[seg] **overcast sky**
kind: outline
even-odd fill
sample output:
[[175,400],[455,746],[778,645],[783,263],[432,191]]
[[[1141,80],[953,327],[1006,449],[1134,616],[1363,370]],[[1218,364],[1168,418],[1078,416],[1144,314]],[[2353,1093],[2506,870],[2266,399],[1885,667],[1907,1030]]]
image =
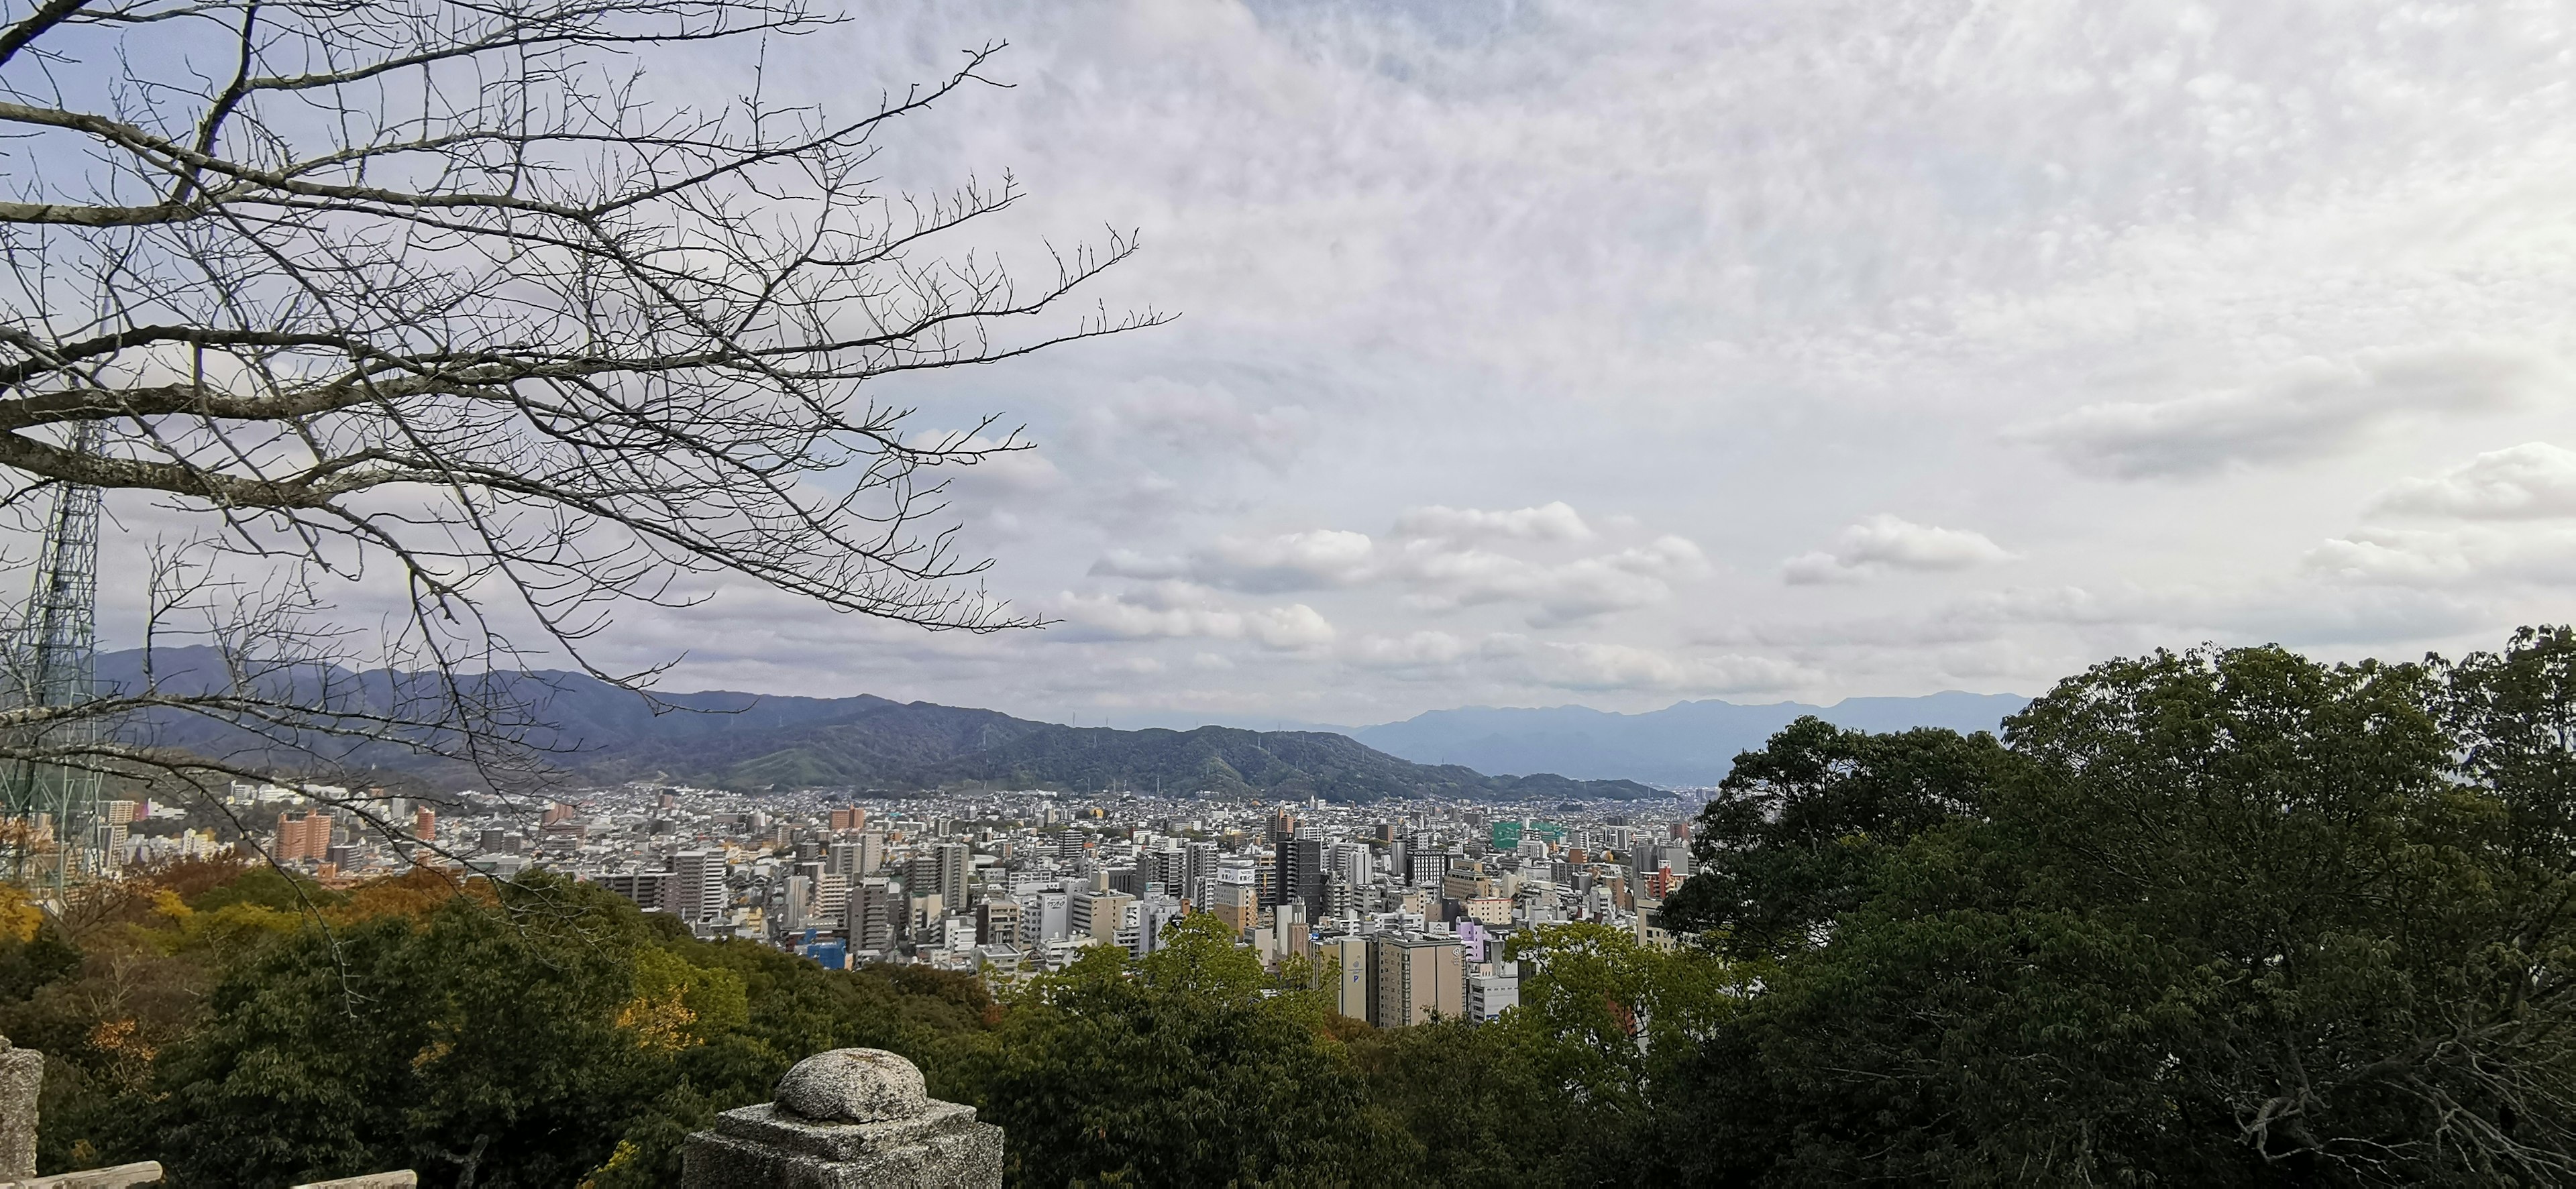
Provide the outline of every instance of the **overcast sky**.
[[672,686],[921,698],[1087,722],[1377,722],[1462,703],[1652,709],[1679,699],[1811,700],[1956,689],[2034,693],[2089,662],[2167,644],[2280,642],[2336,658],[2492,646],[2517,622],[2570,619],[2576,537],[2576,10],[2559,3],[1758,3],[1046,3],[865,5],[836,33],[769,47],[775,87],[850,108],[952,66],[960,49],[1007,40],[990,88],[943,105],[890,140],[889,179],[918,186],[1012,172],[1032,197],[992,239],[1007,265],[1041,266],[1029,243],[1135,228],[1147,247],[1095,296],[1182,315],[1163,329],[895,389],[934,428],[992,411],[1026,423],[1041,450],[960,478],[958,505],[998,593],[1058,627],[980,639],[882,628],[739,587],[692,614],[629,623],[619,643],[637,659],[688,651]]

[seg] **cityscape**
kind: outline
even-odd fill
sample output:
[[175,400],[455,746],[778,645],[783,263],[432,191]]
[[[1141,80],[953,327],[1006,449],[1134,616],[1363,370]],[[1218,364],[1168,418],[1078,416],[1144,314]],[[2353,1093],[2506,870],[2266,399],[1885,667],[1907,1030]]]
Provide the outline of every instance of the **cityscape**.
[[[1540,813],[1527,805],[1432,800],[1258,803],[1131,793],[970,792],[859,800],[821,791],[767,797],[639,782],[566,794],[530,819],[500,797],[479,792],[416,802],[366,797],[364,810],[329,810],[292,786],[235,784],[227,801],[247,820],[276,820],[264,856],[330,886],[350,886],[421,862],[507,880],[536,869],[564,872],[680,922],[697,938],[773,945],[835,970],[875,963],[915,964],[1002,981],[1062,970],[1089,947],[1112,946],[1143,959],[1182,915],[1210,914],[1272,971],[1303,961],[1317,978],[1334,975],[1336,1010],[1384,1028],[1443,1018],[1489,1021],[1517,1004],[1521,965],[1505,956],[1508,940],[1536,926],[1582,921],[1612,927],[1660,950],[1675,946],[1659,909],[1691,874],[1689,819],[1656,802],[1561,802]],[[108,840],[136,861],[205,856],[220,849],[208,833],[188,829],[174,836]],[[133,820],[136,802],[113,802],[109,817]],[[347,789],[308,790],[347,805]]]

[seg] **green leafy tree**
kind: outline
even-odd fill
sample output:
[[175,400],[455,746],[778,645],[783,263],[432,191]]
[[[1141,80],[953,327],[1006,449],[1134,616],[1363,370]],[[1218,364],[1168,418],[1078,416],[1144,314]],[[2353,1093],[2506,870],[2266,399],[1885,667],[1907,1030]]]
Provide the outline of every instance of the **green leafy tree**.
[[1134,964],[1120,948],[1095,947],[1061,973],[1036,979],[1015,1000],[974,1087],[983,1118],[1006,1128],[1010,1180],[1019,1185],[1210,1185],[1343,1184],[1400,1179],[1401,1143],[1370,1103],[1348,1050],[1321,1024],[1330,1007],[1306,979],[1282,988],[1214,917],[1201,914],[1173,922],[1159,951]]
[[2551,979],[2520,947],[2505,806],[2457,776],[2454,748],[2434,710],[2445,699],[2433,669],[2401,665],[2325,666],[2270,648],[2166,653],[2102,665],[2064,683],[2007,725],[2016,759],[1985,797],[1986,816],[1925,831],[1884,862],[1828,947],[1772,971],[1735,1044],[1759,1052],[1776,1108],[1777,1176],[1983,1181],[2230,1183],[2560,1183],[2572,1172],[2563,1016],[2553,998],[2516,991]]
[[2004,755],[1992,737],[1927,728],[1883,736],[1842,729],[1808,715],[1776,734],[1761,751],[1742,753],[1698,819],[1693,834],[1694,875],[1664,906],[1665,923],[1678,932],[1713,932],[1724,951],[1745,958],[1819,946],[1830,936],[1833,919],[1865,899],[1872,874],[1885,855],[1925,829],[1975,810]]

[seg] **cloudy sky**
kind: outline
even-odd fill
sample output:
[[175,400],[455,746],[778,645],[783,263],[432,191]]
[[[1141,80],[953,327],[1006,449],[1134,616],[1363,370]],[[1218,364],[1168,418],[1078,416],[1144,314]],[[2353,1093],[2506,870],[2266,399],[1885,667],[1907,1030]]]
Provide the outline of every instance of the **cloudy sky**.
[[1034,244],[1137,229],[1147,249],[1093,295],[1110,306],[1179,312],[1172,326],[893,391],[937,427],[993,410],[1025,424],[1042,449],[959,477],[956,503],[997,593],[1059,625],[1004,637],[925,636],[813,611],[740,587],[687,617],[630,623],[619,644],[639,659],[686,649],[674,686],[922,698],[1084,723],[1377,722],[1462,703],[1652,709],[1679,699],[1810,700],[1955,689],[2033,693],[2087,662],[2165,644],[2282,642],[2326,656],[2407,655],[2493,644],[2515,623],[2576,618],[2576,38],[2565,3],[2113,3],[1874,0],[1388,4],[1050,1],[860,6],[837,32],[768,49],[776,86],[850,107],[954,65],[962,48],[1008,41],[987,88],[940,107],[890,140],[889,178],[919,187],[1011,172],[1032,197],[986,245],[1034,266]]

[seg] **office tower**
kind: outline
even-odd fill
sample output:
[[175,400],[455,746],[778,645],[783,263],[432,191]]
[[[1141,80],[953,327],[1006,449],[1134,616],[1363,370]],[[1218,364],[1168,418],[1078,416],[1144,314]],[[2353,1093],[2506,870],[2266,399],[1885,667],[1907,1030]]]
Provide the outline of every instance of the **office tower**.
[[571,819],[574,813],[573,805],[549,801],[543,811],[540,826],[547,826]]
[[1237,857],[1221,861],[1211,880],[1208,910],[1225,922],[1235,935],[1240,936],[1252,928],[1262,907],[1258,871],[1252,862]]
[[1212,903],[1213,885],[1219,862],[1218,846],[1212,842],[1191,842],[1186,845],[1186,867],[1183,886],[1179,893],[1194,906],[1204,908]]
[[810,877],[790,874],[785,881],[780,906],[781,921],[785,929],[792,930],[802,929],[807,922],[811,911],[812,890]]
[[706,850],[682,851],[674,856],[673,871],[675,877],[676,897],[670,908],[681,920],[694,923],[728,916],[730,906],[726,888],[726,865],[722,853]]
[[1373,938],[1370,954],[1370,974],[1373,985],[1371,1022],[1382,1027],[1403,1027],[1427,1022],[1435,1014],[1452,1019],[1464,1014],[1466,987],[1463,957],[1456,937],[1380,933]]
[[121,866],[138,805],[137,801],[117,799],[97,802],[97,845],[101,851],[104,864],[110,867]]
[[1310,920],[1323,914],[1326,877],[1324,843],[1314,838],[1293,838],[1276,843],[1276,861],[1279,874],[1279,893],[1274,905],[1294,902],[1302,906]]
[[672,881],[670,871],[630,873],[604,873],[587,876],[586,880],[635,903],[644,910],[653,911],[665,909],[667,905],[666,894],[670,889]]
[[972,870],[971,847],[963,842],[938,843],[933,849],[935,887],[915,890],[920,891],[936,891],[950,912],[959,912],[965,909],[968,897],[968,883]]
[[1333,843],[1329,859],[1329,872],[1355,888],[1371,884],[1374,873],[1374,855],[1366,844],[1354,842]]
[[864,830],[868,816],[863,808],[856,807],[831,810],[829,828],[835,831],[849,831]]
[[1492,963],[1486,971],[1469,974],[1467,982],[1467,1016],[1475,1022],[1488,1022],[1519,1003],[1520,963],[1501,961]]
[[308,812],[303,819],[293,819],[286,813],[279,814],[276,841],[272,852],[277,862],[284,863],[305,860],[318,862],[324,859],[332,839],[333,819],[317,810]]
[[415,810],[413,824],[413,835],[416,840],[424,842],[436,842],[436,816],[434,811],[426,806]]
[[1406,846],[1406,866],[1401,873],[1404,882],[1412,886],[1436,888],[1446,871],[1447,857],[1435,836],[1427,834],[1415,834]]
[[976,916],[978,935],[982,943],[988,945],[1019,945],[1020,941],[1022,906],[1014,900],[988,900],[977,907]]
[[1103,944],[1115,944],[1117,931],[1127,923],[1126,908],[1136,902],[1134,896],[1106,891],[1078,893],[1070,897],[1068,903],[1068,925],[1071,935],[1077,937],[1088,936]]
[[812,877],[812,888],[808,921],[821,922],[837,928],[845,921],[851,882],[847,877],[833,874],[818,874]]
[[1354,1019],[1366,1020],[1371,1018],[1369,966],[1369,938],[1359,935],[1339,935],[1326,938],[1319,952],[1318,958],[1329,965],[1338,964],[1335,989],[1335,1008],[1338,1013]]
[[1136,924],[1136,938],[1131,948],[1132,955],[1139,958],[1147,956],[1160,948],[1164,931],[1172,922],[1181,918],[1183,907],[1177,897],[1159,896],[1140,900],[1133,908]]
[[1062,892],[1038,892],[1025,895],[1020,899],[1021,913],[1020,941],[1022,950],[1035,951],[1048,943],[1066,938],[1070,932],[1070,896]]
[[894,946],[899,929],[911,909],[907,900],[889,877],[866,877],[859,880],[850,888],[845,929],[853,950],[888,951]]

